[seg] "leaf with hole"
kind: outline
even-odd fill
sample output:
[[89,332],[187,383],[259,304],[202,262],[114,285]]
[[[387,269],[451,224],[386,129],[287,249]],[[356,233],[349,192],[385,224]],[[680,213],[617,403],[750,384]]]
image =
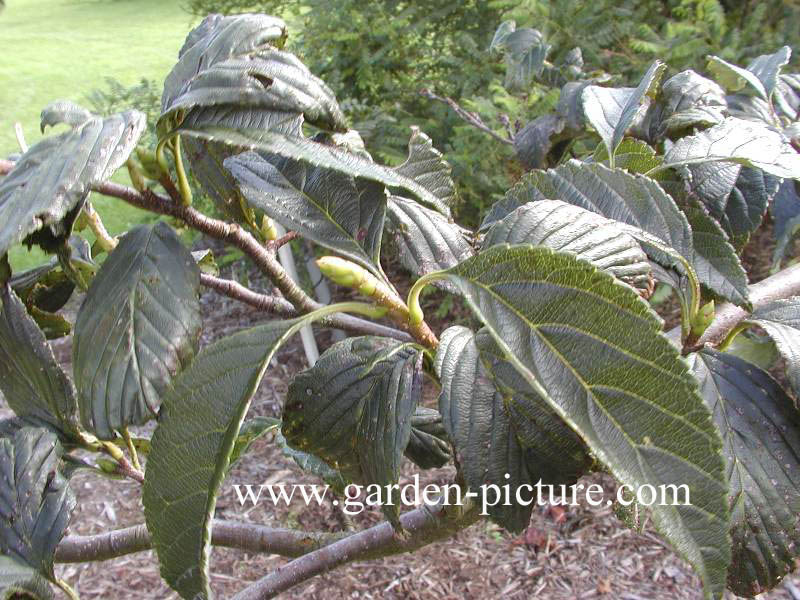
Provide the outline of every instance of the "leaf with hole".
[[[383,487],[397,483],[401,461],[411,434],[411,419],[421,395],[421,367],[422,355],[415,345],[378,337],[370,336],[347,339],[334,345],[323,354],[314,366],[298,374],[290,385],[284,410],[282,432],[290,446],[319,457],[348,479],[364,485],[376,484]],[[381,508],[394,526],[399,527],[398,497],[394,494]]]
[[495,246],[438,275],[458,286],[475,316],[481,320],[507,359],[551,408],[577,432],[595,455],[621,483],[633,486],[686,485],[691,492],[691,505],[651,507],[655,526],[694,567],[704,583],[706,598],[722,597],[729,558],[727,487],[720,450],[720,439],[684,360],[661,332],[662,321],[633,290],[582,260],[541,247],[521,246]]
[[73,346],[73,368],[80,401],[81,422],[101,439],[113,439],[115,432],[132,425],[141,425],[156,416],[161,400],[174,376],[190,363],[197,349],[202,324],[199,303],[199,270],[191,254],[181,243],[176,233],[164,221],[153,225],[143,225],[130,230],[111,253],[93,281],[78,313]]
[[797,528],[797,517],[800,507],[800,416],[793,402],[767,372],[735,356],[707,349],[689,357],[704,399],[722,436],[727,476],[730,482],[729,502],[731,507],[732,564],[728,574],[728,587],[737,594],[751,597],[775,586],[794,565],[800,543],[800,532]]

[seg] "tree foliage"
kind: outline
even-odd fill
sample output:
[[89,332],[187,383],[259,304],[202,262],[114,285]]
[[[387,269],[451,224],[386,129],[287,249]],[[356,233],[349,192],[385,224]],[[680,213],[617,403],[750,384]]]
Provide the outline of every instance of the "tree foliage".
[[[106,118],[60,101],[44,108],[42,124],[70,127],[30,148],[14,163],[0,162],[0,254],[0,387],[16,417],[0,423],[0,591],[49,598],[49,581],[75,594],[54,576],[53,561],[74,505],[68,479],[76,466],[141,482],[145,522],[165,581],[184,598],[211,598],[209,564],[217,494],[232,464],[255,449],[254,439],[270,436],[301,467],[339,489],[351,483],[393,489],[405,456],[424,469],[454,462],[456,486],[479,500],[448,511],[440,505],[403,513],[390,496],[382,507],[393,532],[387,544],[405,550],[448,536],[476,520],[488,486],[508,485],[516,493],[485,515],[511,532],[526,528],[531,510],[518,493],[538,482],[567,484],[594,470],[608,471],[625,487],[686,488],[690,501],[644,506],[662,537],[698,572],[706,598],[722,598],[726,588],[752,595],[775,586],[797,560],[799,411],[781,382],[737,352],[732,342],[745,329],[756,325],[772,339],[786,379],[797,394],[799,297],[756,298],[740,259],[741,246],[783,192],[790,201],[799,172],[797,74],[785,73],[789,48],[754,58],[746,67],[715,57],[706,75],[672,71],[655,59],[634,88],[584,76],[577,52],[550,63],[546,37],[504,22],[491,45],[506,56],[509,86],[539,77],[558,84],[560,97],[545,121],[534,121],[527,144],[559,139],[534,152],[514,144],[532,167],[473,230],[456,224],[451,213],[458,196],[452,168],[422,129],[411,130],[404,160],[387,165],[349,124],[333,90],[349,83],[343,70],[330,87],[286,47],[287,26],[277,17],[210,15],[190,33],[165,84],[154,149],[135,148],[146,117],[133,109]],[[182,221],[186,226],[238,248],[274,283],[281,296],[263,294],[207,272],[209,251],[190,253],[169,223],[137,227],[92,249],[73,234],[81,220],[99,237],[104,229],[84,202],[92,189]],[[279,348],[296,332],[314,325],[335,326],[355,335],[335,344],[290,383],[280,419],[247,418],[250,402]],[[275,253],[295,235],[332,254],[317,260],[322,274],[364,300],[321,306],[280,266]],[[274,318],[200,348],[199,285],[204,285],[273,314]],[[36,317],[63,305],[76,287],[88,290],[74,325],[74,381],[57,363]],[[425,319],[419,295],[433,283],[463,303],[473,321],[435,333]],[[32,272],[12,274],[5,252],[19,242],[40,244],[58,259]],[[681,307],[679,330],[671,337],[649,301],[656,281],[673,289]],[[393,274],[384,271],[388,231],[414,281],[405,301]],[[741,316],[711,348],[701,342],[715,326],[713,301],[728,300]],[[224,221],[197,211],[185,164],[227,217]],[[248,593],[269,595],[287,589],[306,565],[254,584]],[[334,567],[358,555],[335,544],[300,561]],[[107,180],[126,163],[135,188],[121,187]],[[156,420],[150,439],[134,440],[129,428]],[[391,38],[376,57],[388,60],[402,51]],[[301,534],[301,555],[323,534]],[[425,386],[438,393],[437,402],[425,406]],[[276,239],[273,220],[293,233]],[[149,448],[143,469],[136,446]]]

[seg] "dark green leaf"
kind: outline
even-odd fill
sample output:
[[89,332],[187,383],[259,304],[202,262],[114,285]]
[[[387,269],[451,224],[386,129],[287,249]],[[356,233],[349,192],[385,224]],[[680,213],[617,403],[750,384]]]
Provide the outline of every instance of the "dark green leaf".
[[[399,467],[411,433],[411,419],[421,394],[421,354],[414,345],[372,336],[347,339],[334,345],[324,353],[313,367],[298,374],[290,385],[284,410],[282,432],[291,446],[319,457],[342,473],[345,478],[365,485],[376,484],[382,487],[396,483],[399,476]],[[396,528],[399,524],[397,503],[383,505],[383,511]]]
[[263,15],[250,14],[225,17],[211,15],[189,34],[176,64],[166,79],[162,101],[162,114],[157,127],[160,139],[167,137],[187,118],[212,123],[222,116],[251,121],[258,113],[269,112],[302,114],[309,123],[335,130],[347,130],[344,118],[331,90],[316,77],[292,54],[276,49],[286,37],[285,24],[280,19]]
[[545,65],[545,60],[551,47],[545,41],[543,35],[537,30],[528,28],[516,29],[515,21],[506,21],[501,24],[496,31],[490,46],[490,50],[504,52],[506,61],[506,73],[504,85],[508,90],[515,90],[526,91],[534,77],[541,75]]
[[407,177],[396,170],[375,163],[344,148],[328,145],[295,135],[289,135],[274,131],[259,129],[237,129],[213,126],[203,126],[191,130],[185,121],[181,131],[183,135],[206,141],[216,141],[227,146],[231,153],[236,154],[250,150],[307,162],[316,166],[341,172],[351,176],[381,183],[387,186],[405,189],[427,204],[449,217],[449,209],[437,195],[438,189],[431,190],[424,186],[430,181],[419,182],[415,179]]
[[405,450],[405,456],[423,469],[429,469],[442,467],[452,458],[449,439],[443,424],[442,415],[436,410],[426,407],[418,406],[411,418],[411,433],[408,444]]
[[44,228],[41,234],[61,241],[69,237],[73,223],[92,185],[106,180],[124,163],[135,146],[145,126],[145,116],[137,111],[127,111],[107,118],[94,116],[82,124],[63,134],[46,138],[33,146],[18,160],[13,169],[0,183],[0,255],[4,254],[9,247]]
[[[454,446],[456,460],[470,493],[475,493],[480,503],[490,503],[489,486],[510,486],[514,497],[521,486],[532,486],[535,482],[528,470],[526,452],[517,436],[506,407],[507,398],[495,386],[480,359],[480,353],[475,341],[473,331],[457,325],[448,329],[442,335],[436,357],[436,370],[442,385],[439,404],[444,426]],[[522,531],[528,525],[532,509],[531,505],[499,502],[494,506],[487,506],[487,513],[495,522],[512,532]]]
[[698,202],[691,202],[684,210],[692,228],[694,257],[692,261],[700,281],[715,293],[746,309],[750,307],[748,280],[747,275],[734,249],[729,242],[727,236],[720,226],[708,213],[704,206]]
[[733,557],[727,584],[736,594],[752,597],[776,586],[783,576],[793,568],[800,543],[800,531],[797,527],[797,518],[800,508],[800,416],[792,401],[766,372],[747,362],[734,356],[707,349],[690,357],[703,397],[723,438],[723,448],[730,485],[731,527]]
[[338,171],[310,166],[302,162],[279,160],[272,164],[252,151],[225,160],[224,165],[233,176],[242,195],[251,206],[262,211],[285,227],[360,264],[382,278],[380,260],[380,249],[386,209],[386,194],[382,185],[371,181],[359,180]]
[[23,428],[16,432],[13,438],[0,439],[0,478],[3,484],[0,488],[0,554],[30,567],[51,581],[55,579],[53,564],[56,547],[64,534],[76,501],[67,481],[59,471],[59,463],[62,451],[56,436],[42,428]]
[[543,168],[547,167],[547,158],[553,144],[552,138],[564,130],[565,122],[564,118],[554,114],[546,114],[531,121],[516,134],[513,141],[517,157],[526,169]]
[[585,262],[543,247],[520,246],[512,247],[497,246],[487,250],[440,275],[458,285],[475,315],[482,320],[505,356],[536,391],[579,434],[595,454],[621,482],[637,488],[642,485],[688,485],[692,505],[651,507],[656,527],[695,568],[704,583],[707,598],[721,598],[730,555],[726,485],[718,435],[685,362],[661,331],[662,321],[632,289]]
[[771,208],[774,225],[774,235],[776,242],[773,254],[773,269],[777,269],[791,247],[790,243],[800,230],[800,197],[796,181],[787,178],[781,183]]
[[75,387],[58,363],[44,335],[27,312],[23,304],[7,284],[0,287],[0,372],[0,387],[10,408],[20,417],[34,417],[42,420],[65,432],[75,432],[77,428],[77,405]]
[[800,296],[795,296],[787,299],[779,299],[765,305],[758,307],[748,319],[765,330],[774,341],[781,355],[785,362],[787,378],[796,395],[800,399]]
[[619,222],[609,220],[595,213],[558,200],[541,200],[523,205],[498,222],[487,232],[483,244],[484,248],[504,243],[541,245],[556,250],[570,252],[604,270],[637,289],[640,294],[646,297],[652,293],[654,284],[650,264],[636,240],[627,233]]
[[0,556],[0,599],[5,600],[18,600],[22,598],[31,598],[35,600],[50,600],[54,598],[52,590],[47,582],[37,571],[22,563],[7,556]]
[[615,152],[626,132],[632,125],[635,119],[645,111],[648,105],[643,102],[656,96],[666,67],[664,63],[657,60],[650,67],[636,88],[606,88],[598,86],[589,86],[582,91],[583,111],[587,119],[603,140],[612,159]]
[[413,181],[436,197],[439,201],[431,206],[449,218],[450,208],[457,200],[457,195],[454,183],[451,176],[451,168],[437,149],[433,147],[433,141],[416,127],[411,127],[412,132],[408,145],[408,157],[404,163],[394,169],[396,173]]
[[202,324],[199,306],[199,270],[189,251],[184,248],[176,234],[165,222],[154,225],[139,226],[129,231],[111,253],[94,280],[77,316],[73,349],[74,373],[79,394],[82,424],[102,439],[112,439],[117,431],[130,425],[140,425],[155,417],[162,398],[172,378],[190,362],[196,351]]
[[506,398],[506,408],[518,438],[527,451],[527,468],[533,479],[548,484],[572,484],[589,470],[593,461],[583,441],[533,388],[508,360],[485,327],[474,336],[485,368],[490,375],[495,386]]
[[796,121],[800,115],[800,74],[795,73],[791,74],[782,74],[779,78],[775,90],[773,99],[778,110],[791,121]]
[[664,166],[668,167],[715,162],[733,162],[760,169],[777,177],[800,178],[800,156],[781,133],[760,123],[729,117],[718,125],[679,140],[664,154]]
[[220,485],[228,469],[231,456],[250,402],[272,358],[283,343],[296,332],[320,315],[313,314],[287,321],[273,321],[226,337],[202,350],[187,368],[173,380],[164,397],[157,427],[152,437],[142,497],[146,522],[159,558],[162,578],[184,598],[210,598],[208,562],[212,518]]
[[275,434],[275,442],[281,449],[284,455],[292,459],[302,470],[315,476],[321,479],[339,493],[342,493],[349,482],[344,479],[339,471],[331,467],[321,459],[313,455],[289,446],[286,440],[279,430]]
[[718,219],[722,226],[738,247],[743,246],[751,234],[759,228],[769,205],[775,196],[781,183],[780,178],[766,173],[758,169],[743,167],[732,190],[722,206],[716,205],[709,208],[711,215]]
[[254,417],[245,421],[241,426],[230,456],[228,471],[247,453],[254,442],[265,435],[269,432],[278,430],[281,422],[277,419],[266,417]]
[[468,239],[468,232],[439,213],[427,208],[412,200],[391,195],[388,206],[388,215],[393,227],[401,263],[415,275],[419,276],[454,266],[466,258],[473,255],[474,251]]

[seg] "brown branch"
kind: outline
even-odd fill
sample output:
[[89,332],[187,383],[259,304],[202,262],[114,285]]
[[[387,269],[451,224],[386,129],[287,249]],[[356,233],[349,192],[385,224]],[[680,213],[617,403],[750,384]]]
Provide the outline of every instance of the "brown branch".
[[[151,190],[138,191],[132,188],[109,181],[94,185],[91,189],[104,195],[117,198],[148,211],[180,219],[192,228],[211,237],[228,243],[238,248],[251,258],[258,268],[270,278],[275,285],[301,314],[306,314],[324,306],[312,299],[288,274],[277,259],[275,249],[263,246],[257,239],[237,224],[228,223],[205,215],[191,206],[183,206],[177,191],[167,179],[162,183],[168,189],[168,193],[176,196],[178,201],[157,194]],[[378,325],[367,327],[364,320],[348,315],[338,315],[322,321],[332,327],[409,340],[415,339],[425,346],[430,346],[430,339],[414,329],[407,339],[403,333],[391,328]],[[0,175],[6,174],[14,167],[14,162],[0,159]],[[408,330],[407,323],[398,323],[402,327]]]
[[344,564],[357,560],[367,560],[416,550],[430,543],[448,538],[477,521],[480,516],[477,506],[449,506],[438,505],[431,507],[423,506],[402,515],[400,519],[405,531],[404,535],[396,535],[390,523],[384,522],[308,553],[284,565],[235,595],[233,600],[259,600],[272,597],[312,577],[329,571]]
[[[800,295],[800,264],[795,264],[749,287],[750,293],[750,299],[755,309],[775,300],[787,298],[796,295]],[[688,351],[693,351],[701,348],[706,344],[717,345],[725,339],[729,332],[733,329],[751,313],[731,303],[724,303],[716,309],[715,318],[699,339]],[[669,335],[675,334],[673,330]]]
[[[430,90],[423,88],[419,92],[423,97],[438,101],[448,105],[461,119],[499,141],[505,144],[513,145],[513,136],[509,139],[503,137],[495,132],[485,124],[477,113],[467,111],[454,101],[452,98],[439,96]],[[508,127],[507,130],[510,134]]]
[[299,236],[298,231],[288,231],[287,233],[280,237],[274,240],[269,241],[267,244],[271,250],[275,251]]
[[[216,277],[205,273],[201,273],[201,283],[206,286],[224,295],[242,302],[262,311],[287,317],[297,317],[298,313],[291,303],[281,298],[255,292],[234,281]],[[346,330],[359,335],[376,335],[406,341],[414,341],[408,333],[370,321],[344,314],[340,314],[325,318],[320,321],[321,325],[332,328]]]
[[[297,557],[339,540],[350,534],[343,533],[307,532],[291,529],[273,528],[251,523],[244,523],[215,520],[213,524],[211,544],[217,546],[235,548],[258,553],[268,553],[291,557]],[[68,536],[61,540],[55,552],[55,563],[76,563],[109,560],[117,557],[152,549],[152,541],[146,526],[142,524],[100,534],[87,536]]]

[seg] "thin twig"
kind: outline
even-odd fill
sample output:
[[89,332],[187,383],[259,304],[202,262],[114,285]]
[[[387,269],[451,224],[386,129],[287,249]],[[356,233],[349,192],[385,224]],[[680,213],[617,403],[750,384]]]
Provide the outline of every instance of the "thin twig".
[[[280,297],[257,293],[234,281],[213,276],[205,273],[201,273],[201,283],[206,286],[226,296],[242,302],[262,311],[286,317],[295,317],[299,314],[294,308],[291,303]],[[341,314],[325,318],[320,321],[320,325],[338,329],[344,329],[359,335],[374,335],[396,339],[403,341],[414,341],[408,333],[351,315]]]
[[[225,222],[205,215],[191,206],[183,206],[180,193],[168,178],[160,181],[172,198],[167,198],[148,189],[140,192],[132,188],[109,181],[102,182],[92,187],[93,190],[104,195],[117,198],[148,211],[173,217],[182,220],[190,227],[213,238],[229,243],[243,251],[294,306],[300,314],[306,314],[324,306],[312,299],[287,273],[278,260],[275,252],[265,247],[247,231],[237,224]],[[332,327],[350,330],[364,325],[361,321],[350,316],[341,315],[326,320]],[[413,338],[426,347],[430,345],[430,339],[423,334],[427,333],[416,328],[412,333]],[[14,165],[12,161],[0,159],[0,175],[10,172]],[[383,328],[384,332],[375,335],[384,335],[395,330]],[[397,323],[402,327],[407,327],[406,323]]]
[[499,141],[505,144],[513,145],[513,137],[510,139],[504,138],[495,132],[485,124],[477,113],[468,111],[456,103],[452,98],[439,96],[429,89],[423,88],[418,92],[424,97],[447,104],[461,119]]
[[288,232],[274,240],[272,240],[267,243],[267,247],[272,250],[275,251],[291,241],[292,240],[299,236],[297,231],[288,231]]

